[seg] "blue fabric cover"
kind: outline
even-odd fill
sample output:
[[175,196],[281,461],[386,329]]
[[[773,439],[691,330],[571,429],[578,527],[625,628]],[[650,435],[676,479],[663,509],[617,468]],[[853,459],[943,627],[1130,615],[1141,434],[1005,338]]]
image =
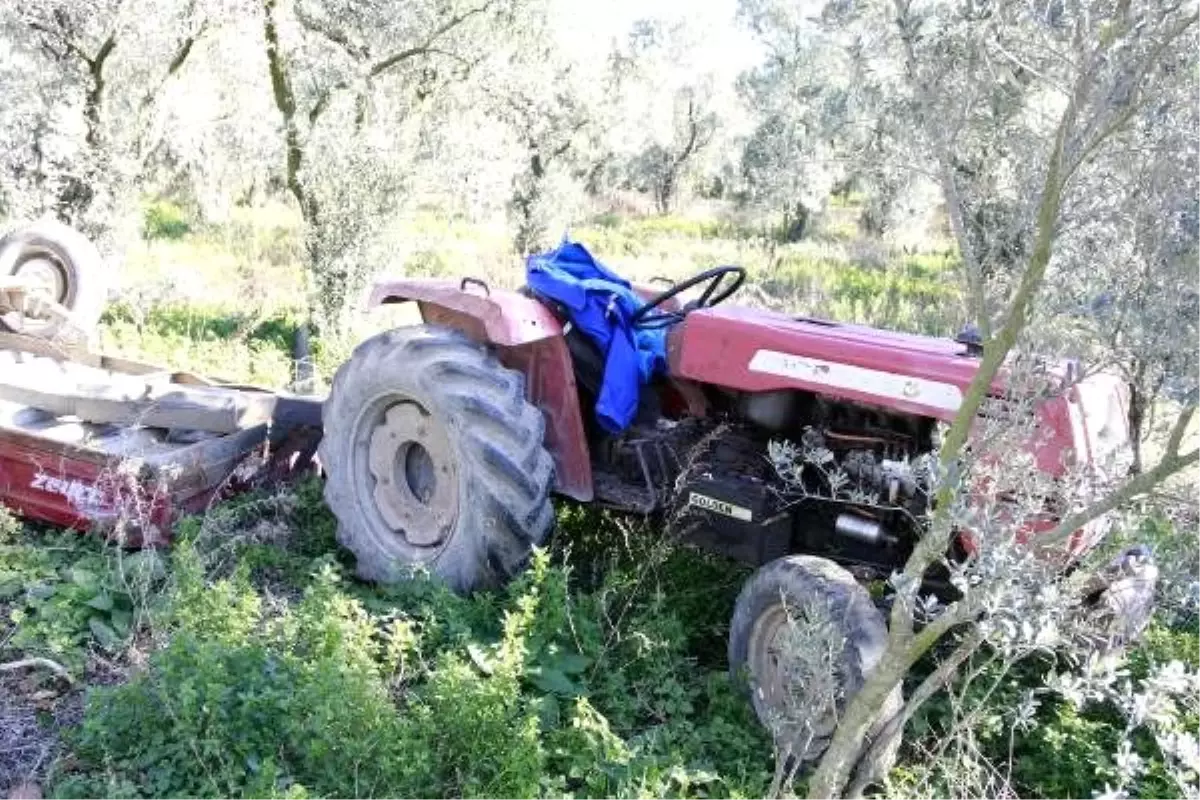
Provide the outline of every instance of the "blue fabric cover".
[[563,244],[553,251],[528,257],[526,266],[528,286],[538,295],[556,301],[565,307],[572,323],[597,346],[605,361],[603,378],[595,409],[597,420],[606,431],[615,434],[625,430],[634,419],[637,410],[640,386],[666,371],[666,330],[661,328],[648,330],[634,329],[629,319],[643,304],[628,282],[597,261],[583,245],[565,240]]

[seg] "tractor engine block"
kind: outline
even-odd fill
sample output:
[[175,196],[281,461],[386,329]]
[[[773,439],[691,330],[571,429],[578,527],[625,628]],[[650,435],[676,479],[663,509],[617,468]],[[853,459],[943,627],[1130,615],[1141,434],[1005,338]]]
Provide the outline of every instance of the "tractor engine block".
[[[783,431],[765,431],[761,425],[728,421],[710,424],[696,440],[683,462],[668,508],[669,519],[688,541],[753,564],[796,551],[824,553],[843,563],[858,563],[875,570],[900,564],[915,539],[916,525],[928,508],[933,430],[905,419],[847,406],[808,406],[810,423],[791,422]],[[772,462],[771,441],[792,441],[794,461],[787,470]]]
[[[801,437],[802,452],[806,454],[826,454],[830,462],[808,471],[804,482],[815,491],[820,491],[821,483],[831,498],[852,496],[878,506],[903,508],[913,515],[923,514],[928,504],[931,454],[916,452],[913,441],[895,437],[887,437],[840,433],[816,428],[808,428]],[[839,474],[845,482],[835,489],[829,486],[831,474]]]

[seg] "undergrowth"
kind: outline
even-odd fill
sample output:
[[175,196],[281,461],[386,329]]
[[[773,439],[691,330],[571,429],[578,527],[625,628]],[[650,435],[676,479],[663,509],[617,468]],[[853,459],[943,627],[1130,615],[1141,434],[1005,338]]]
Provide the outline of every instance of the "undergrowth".
[[[972,655],[961,672],[969,677],[922,705],[908,727],[900,767],[892,774],[891,796],[984,796],[1059,797],[1126,796],[1148,798],[1194,796],[1199,781],[1196,740],[1200,735],[1200,702],[1195,685],[1164,692],[1146,689],[1174,674],[1187,682],[1200,668],[1200,636],[1197,631],[1197,599],[1184,588],[1194,584],[1200,537],[1188,521],[1173,522],[1153,515],[1116,528],[1097,553],[1104,561],[1132,544],[1148,545],[1156,554],[1161,570],[1153,619],[1139,641],[1130,647],[1118,668],[1115,693],[1080,701],[1057,689],[1053,675],[1085,676],[1090,668],[1058,652],[1039,652],[1010,665],[985,645]],[[1185,741],[1183,764],[1162,751],[1154,727],[1170,729]],[[926,657],[907,679],[911,689],[936,666],[937,652]],[[1123,782],[1121,773],[1136,764],[1132,779]]]
[[[725,645],[733,599],[750,570],[664,540],[654,529],[579,507],[563,506],[553,544],[508,589],[462,598],[429,579],[380,588],[353,580],[350,558],[335,546],[332,518],[322,504],[320,483],[310,480],[285,491],[250,493],[180,522],[171,551],[128,554],[84,536],[23,528],[8,518],[0,529],[0,602],[8,627],[0,632],[0,657],[43,655],[59,660],[80,678],[93,674],[97,658],[126,665],[123,680],[88,687],[81,723],[70,732],[46,780],[54,796],[392,796],[757,797],[767,791],[774,767],[770,742],[726,674]],[[952,795],[971,770],[994,768],[1005,774],[1006,790],[1022,796],[1091,796],[1112,773],[1124,722],[1118,710],[1102,703],[1079,708],[1044,690],[1051,659],[1031,659],[1002,674],[988,666],[986,649],[973,660],[980,672],[966,692],[934,698],[914,718],[889,792],[898,797],[921,791]],[[1134,681],[1172,660],[1200,662],[1194,619],[1161,616],[1127,662]],[[1133,789],[1135,796],[1170,796],[1175,786],[1152,737],[1138,734],[1132,744],[1145,767]],[[971,708],[979,708],[965,740],[950,729]],[[1031,718],[1015,723],[1030,691],[1043,692]],[[1198,720],[1180,720],[1194,735]],[[935,666],[920,664],[912,680]]]
[[81,674],[91,648],[110,654],[119,652],[128,643],[149,606],[156,587],[165,574],[161,556],[153,550],[126,553],[74,532],[34,531],[22,527],[5,513],[0,518],[0,660],[8,652],[52,659]]
[[[83,723],[74,739],[72,763],[58,774],[53,790],[59,796],[761,796],[771,778],[771,749],[751,713],[726,677],[716,614],[713,595],[737,591],[728,566],[650,539],[648,530],[564,514],[562,538],[585,526],[594,538],[538,554],[530,570],[503,592],[461,599],[429,580],[384,590],[355,583],[324,545],[329,525],[310,485],[306,496],[286,507],[254,496],[231,505],[224,521],[185,524],[171,556],[171,581],[153,623],[164,646],[151,652],[147,666],[126,684],[91,690]],[[588,546],[605,547],[611,570],[577,577],[571,565]],[[279,522],[281,513],[319,530],[263,542],[263,523]],[[235,546],[216,533],[252,532]],[[696,581],[719,578],[700,595]],[[595,542],[597,529],[607,531],[608,543]],[[284,554],[266,558],[267,547]]]

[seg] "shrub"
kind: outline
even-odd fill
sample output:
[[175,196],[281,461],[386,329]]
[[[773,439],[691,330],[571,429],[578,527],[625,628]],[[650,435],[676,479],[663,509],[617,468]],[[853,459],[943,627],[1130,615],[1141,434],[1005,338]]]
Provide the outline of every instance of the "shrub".
[[180,206],[165,200],[158,200],[150,203],[145,207],[143,218],[143,237],[148,240],[164,239],[175,240],[180,239],[189,233],[192,227],[185,212]]
[[[174,584],[160,620],[169,642],[128,685],[93,690],[75,744],[76,768],[61,776],[55,788],[59,795],[394,796],[628,796],[761,795],[770,780],[771,752],[746,703],[732,691],[722,665],[700,666],[684,615],[713,620],[711,605],[676,591],[670,580],[696,581],[718,566],[704,557],[663,547],[648,535],[630,547],[658,554],[654,559],[623,558],[590,589],[572,588],[570,568],[539,552],[529,570],[502,593],[460,598],[434,582],[417,580],[386,590],[343,582],[327,559],[313,572],[299,602],[282,606],[254,588],[254,565],[241,558],[229,574],[214,580],[206,570],[205,538],[192,526],[175,552]],[[307,497],[289,513],[311,520]],[[256,506],[247,503],[236,513],[249,524]],[[613,530],[591,515],[590,528]]]
[[154,552],[126,554],[76,532],[40,532],[23,530],[5,510],[0,509],[0,612],[0,656],[6,651],[46,656],[63,663],[70,670],[81,673],[90,647],[112,654],[120,649],[136,629],[140,611],[162,569]]

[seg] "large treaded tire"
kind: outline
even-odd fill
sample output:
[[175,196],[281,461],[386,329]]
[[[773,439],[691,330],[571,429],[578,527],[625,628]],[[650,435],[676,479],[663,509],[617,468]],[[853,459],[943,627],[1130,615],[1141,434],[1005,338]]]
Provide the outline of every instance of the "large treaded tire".
[[[56,220],[46,219],[12,230],[0,240],[0,277],[18,274],[32,259],[37,257],[58,275],[58,291],[55,300],[71,312],[73,326],[85,336],[92,336],[105,305],[107,290],[107,267],[96,246],[81,232]],[[18,332],[41,338],[53,338],[63,328],[64,320],[49,319],[45,320],[26,320]]]
[[[485,349],[455,330],[425,325],[389,331],[362,342],[337,373],[323,411],[324,434],[319,455],[327,475],[324,496],[338,523],[337,540],[356,555],[359,576],[370,581],[392,583],[411,576],[415,567],[423,567],[460,593],[503,583],[526,564],[532,548],[544,542],[553,524],[552,502],[553,462],[543,443],[545,423],[541,411],[525,400],[523,376],[505,368]],[[376,473],[363,470],[364,426],[370,424],[371,413],[394,400],[419,403],[431,424],[444,432],[443,438],[426,446],[442,452],[455,486],[446,490],[454,500],[447,535],[433,545],[418,546],[385,522],[370,490]]]
[[[829,560],[813,556],[791,555],[767,563],[752,575],[739,594],[730,626],[728,653],[730,672],[736,683],[747,692],[758,717],[777,739],[797,735],[794,728],[773,724],[781,710],[757,682],[755,653],[762,650],[755,645],[756,626],[777,614],[782,605],[794,619],[809,609],[827,609],[827,617],[845,642],[836,666],[843,691],[834,708],[829,709],[835,721],[880,660],[887,640],[886,622],[867,591],[848,572]],[[801,764],[816,761],[827,748],[832,735],[825,719],[815,719],[804,736],[804,741],[792,749],[792,759]],[[869,734],[873,737],[902,707],[902,691],[898,685],[888,697],[880,720]],[[898,736],[872,767],[885,773],[894,763],[900,740]],[[794,743],[782,740],[780,746]]]

